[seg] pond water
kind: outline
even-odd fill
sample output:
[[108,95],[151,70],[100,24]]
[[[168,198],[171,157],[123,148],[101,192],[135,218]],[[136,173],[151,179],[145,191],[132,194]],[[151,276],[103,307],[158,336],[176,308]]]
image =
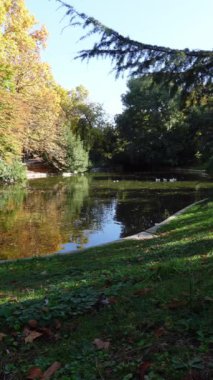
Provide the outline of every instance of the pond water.
[[[165,173],[157,174],[148,173],[140,175],[97,174],[93,175],[77,176],[69,178],[55,177],[29,181],[26,187],[18,186],[8,186],[0,187],[0,260],[45,255],[56,252],[64,253],[113,241],[141,231],[161,221],[178,210],[213,193],[213,183],[204,178],[197,178],[193,176],[179,174]],[[169,179],[175,176],[178,182],[155,182],[155,176]]]

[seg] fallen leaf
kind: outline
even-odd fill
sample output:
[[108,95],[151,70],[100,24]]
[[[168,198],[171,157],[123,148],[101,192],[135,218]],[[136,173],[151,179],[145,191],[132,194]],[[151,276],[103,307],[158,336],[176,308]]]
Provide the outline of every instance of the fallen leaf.
[[184,306],[188,303],[185,301],[180,301],[175,299],[173,300],[167,304],[166,305],[168,308],[174,310],[172,309],[176,309]]
[[32,328],[36,328],[38,325],[38,324],[37,320],[32,320],[34,319],[28,321],[28,325]]
[[7,335],[3,333],[0,333],[0,343]]
[[190,370],[182,380],[201,380],[203,379],[199,372],[194,370]]
[[140,380],[144,380],[148,370],[150,368],[151,364],[151,362],[147,361],[143,362],[139,367],[139,378]]
[[55,328],[58,330],[61,329],[61,324],[60,320],[56,319],[54,321]]
[[166,334],[167,332],[163,326],[161,327],[159,327],[159,328],[155,330],[154,335],[159,338],[160,337]]
[[36,367],[34,367],[30,369],[27,376],[27,380],[30,380],[41,379],[41,378],[43,374],[40,368]]
[[40,332],[47,337],[52,337],[53,335],[53,333],[50,328],[46,327],[43,327],[39,329],[39,333]]
[[61,366],[61,363],[59,362],[55,362],[44,372],[42,377],[41,380],[46,380],[50,379]]
[[108,299],[110,304],[116,304],[118,301],[116,297],[113,296]]
[[23,332],[23,333],[25,337],[29,335],[31,332],[31,331],[28,327],[24,327]]
[[31,343],[36,339],[43,335],[42,333],[35,331],[31,331],[27,337],[25,339],[25,343]]
[[110,343],[109,341],[102,341],[102,340],[98,338],[93,341],[93,342],[96,346],[98,349],[102,349],[107,350],[109,349]]
[[142,288],[144,289],[139,289],[134,292],[134,295],[139,296],[143,296],[151,292],[152,290],[152,288]]
[[158,265],[154,265],[150,267],[149,266],[149,270],[153,271],[157,270],[156,271],[160,269],[160,266]]

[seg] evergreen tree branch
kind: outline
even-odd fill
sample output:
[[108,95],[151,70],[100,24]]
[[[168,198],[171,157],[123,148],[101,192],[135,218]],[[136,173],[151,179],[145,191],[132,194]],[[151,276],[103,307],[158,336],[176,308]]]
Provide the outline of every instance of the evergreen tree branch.
[[184,82],[185,88],[204,83],[211,83],[213,75],[213,52],[208,50],[173,49],[166,47],[142,43],[123,36],[114,30],[104,25],[96,19],[78,11],[71,5],[61,0],[57,0],[60,4],[66,8],[66,14],[70,19],[70,25],[75,26],[77,25],[88,32],[80,39],[84,39],[92,35],[100,35],[99,41],[95,43],[91,49],[81,50],[76,58],[83,60],[89,60],[92,58],[110,58],[113,65],[113,69],[118,77],[122,72],[129,71],[130,75],[136,76],[151,73],[171,73],[174,81],[174,73],[178,82]]

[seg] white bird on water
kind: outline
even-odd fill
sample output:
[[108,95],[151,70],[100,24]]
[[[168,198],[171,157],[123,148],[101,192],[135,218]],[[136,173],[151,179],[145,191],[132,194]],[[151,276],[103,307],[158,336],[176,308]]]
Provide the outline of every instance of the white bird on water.
[[[177,178],[172,178],[168,179],[164,178],[162,180],[164,182],[176,182],[177,180]],[[155,178],[155,182],[161,182],[161,180],[160,178]]]

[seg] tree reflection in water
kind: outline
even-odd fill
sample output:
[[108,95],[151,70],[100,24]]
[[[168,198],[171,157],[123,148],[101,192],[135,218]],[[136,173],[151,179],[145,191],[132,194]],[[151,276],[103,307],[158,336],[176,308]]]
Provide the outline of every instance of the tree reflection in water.
[[115,181],[113,175],[100,175],[94,176],[75,176],[70,178],[54,177],[29,182],[27,188],[19,186],[8,186],[0,188],[0,259],[6,259],[24,257],[38,256],[56,252],[66,252],[115,240],[119,238],[139,232],[164,219],[179,209],[206,196],[205,191],[199,189],[196,181],[186,183],[182,182],[163,184],[157,184],[153,181],[148,182],[142,178],[122,177]]
[[42,255],[60,250],[62,244],[68,240],[71,234],[74,240],[84,242],[84,232],[81,226],[76,224],[76,220],[80,220],[80,214],[82,206],[89,193],[88,177],[74,177],[69,181],[52,179],[35,181],[31,183],[27,189],[20,187],[16,187],[4,188],[1,193],[0,210],[0,229],[1,233],[0,244],[0,258],[4,259],[8,258],[29,257],[33,255]]

